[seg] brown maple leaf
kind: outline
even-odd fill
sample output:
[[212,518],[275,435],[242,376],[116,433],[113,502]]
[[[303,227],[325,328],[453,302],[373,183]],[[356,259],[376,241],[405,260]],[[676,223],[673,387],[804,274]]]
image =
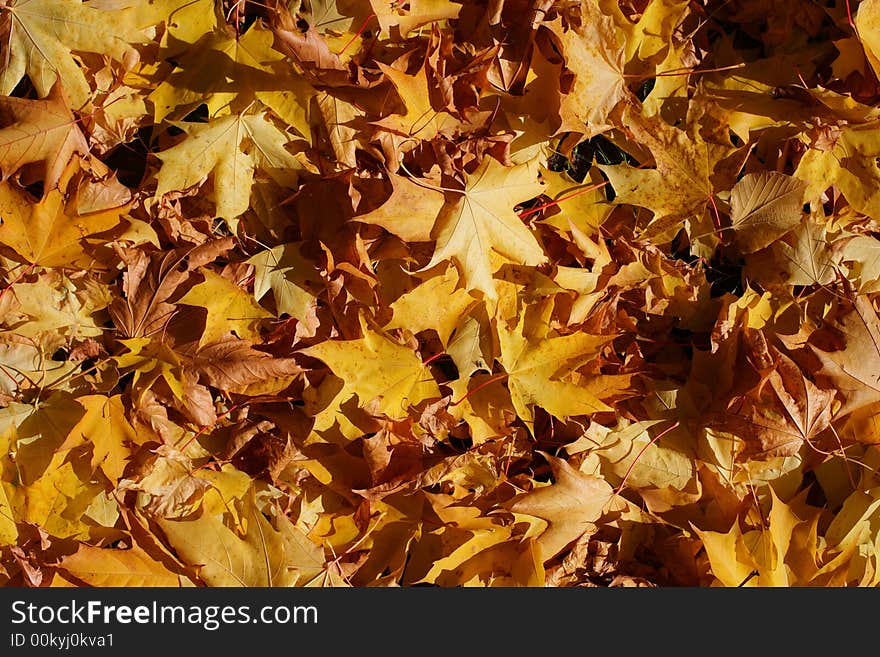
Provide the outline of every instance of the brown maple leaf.
[[123,275],[122,288],[125,296],[116,298],[108,309],[117,329],[122,336],[127,338],[151,336],[162,331],[169,321],[176,308],[169,300],[181,284],[199,267],[211,262],[234,246],[232,237],[207,242],[196,247],[183,247],[170,251],[153,253],[149,257],[140,248],[123,253],[123,259],[127,261],[128,268]]
[[880,400],[880,318],[868,297],[861,295],[854,298],[851,310],[838,321],[836,328],[843,334],[845,341],[845,348],[835,351],[826,351],[810,344],[810,348],[824,365],[818,374],[831,382],[844,399],[844,403],[835,414],[835,419],[841,418]]
[[4,127],[0,128],[0,167],[4,181],[28,164],[41,164],[45,192],[56,187],[66,166],[74,154],[88,155],[89,146],[72,112],[59,78],[51,88],[48,96],[42,100],[32,100],[8,96],[0,97],[0,120]]

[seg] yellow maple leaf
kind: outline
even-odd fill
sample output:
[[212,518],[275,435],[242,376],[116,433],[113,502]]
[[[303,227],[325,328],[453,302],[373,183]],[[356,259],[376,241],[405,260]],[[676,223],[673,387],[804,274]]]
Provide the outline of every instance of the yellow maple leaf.
[[32,283],[18,283],[14,289],[15,297],[18,303],[14,313],[23,317],[16,329],[16,334],[36,340],[45,352],[51,353],[71,342],[102,335],[102,328],[99,324],[99,311],[106,307],[110,300],[109,290],[95,280],[88,278],[71,278],[56,270],[49,270]]
[[800,160],[793,175],[806,183],[804,197],[805,203],[816,199],[831,186],[836,185],[854,209],[876,219],[880,219],[880,166],[876,163],[880,153],[880,136],[878,130],[880,118],[862,123],[845,126],[835,140],[831,148],[822,149],[814,147],[808,149]]
[[579,4],[579,24],[563,27],[561,18],[548,26],[558,40],[565,57],[566,68],[574,73],[574,81],[569,92],[562,97],[559,113],[562,119],[561,130],[585,132],[590,137],[610,129],[609,115],[622,101],[630,97],[624,76],[624,50],[612,20],[601,12],[594,2],[585,0]]
[[77,0],[12,0],[3,7],[8,17],[6,33],[1,37],[7,48],[5,61],[0,72],[0,94],[9,95],[26,74],[41,97],[47,96],[58,78],[62,80],[74,108],[78,109],[85,105],[92,92],[84,70],[76,62],[73,52],[85,52],[103,54],[119,61],[134,51],[132,44],[143,42],[146,38],[135,27],[135,14],[131,8],[107,9]]
[[340,404],[356,394],[362,407],[377,400],[377,411],[393,418],[404,417],[409,407],[428,399],[440,397],[440,391],[429,370],[421,361],[413,350],[396,342],[386,335],[373,330],[362,320],[363,337],[357,340],[337,341],[325,341],[303,350],[303,354],[317,358],[327,364],[334,373],[343,380],[343,387],[338,396]]
[[202,307],[208,311],[205,328],[199,340],[199,345],[206,345],[218,341],[230,332],[235,333],[241,339],[255,341],[260,338],[259,327],[263,319],[273,316],[260,306],[251,295],[238,286],[207,268],[200,268],[204,281],[191,288],[177,303],[181,304]]
[[[378,207],[369,212],[353,217],[354,221],[378,225],[407,241],[429,241],[435,220],[445,201],[441,194],[432,194],[430,189],[426,190],[425,186],[406,177],[390,174],[389,179],[392,189],[391,195]],[[418,211],[412,212],[417,207]]]
[[770,487],[771,506],[766,528],[750,530],[743,534],[737,520],[727,533],[697,530],[708,555],[712,571],[720,584],[727,587],[749,586],[754,587],[809,585],[818,573],[818,550],[817,528],[819,517],[819,510],[807,506],[803,500],[807,491],[785,504]]
[[29,262],[47,267],[90,269],[104,269],[107,265],[97,260],[84,249],[84,238],[108,230],[121,222],[121,216],[129,209],[129,205],[120,206],[81,215],[77,213],[74,200],[68,200],[68,192],[74,192],[69,184],[80,166],[75,157],[62,174],[58,188],[48,191],[39,202],[34,203],[27,193],[9,182],[0,182],[0,212],[4,218],[0,228],[0,243],[7,245]]
[[285,57],[272,48],[273,34],[257,21],[240,37],[225,25],[210,32],[178,58],[178,67],[148,97],[154,103],[155,119],[158,123],[170,115],[180,118],[198,104],[205,103],[212,118],[241,112],[256,99],[268,106],[281,118],[304,136],[310,135],[307,111],[310,96],[316,92],[305,79],[295,75],[289,65],[279,65]]
[[[157,521],[172,547],[184,562],[196,568],[201,579],[210,586],[253,587],[281,587],[293,585],[299,578],[299,572],[291,563],[289,551],[295,546],[285,532],[276,530],[257,507],[254,490],[252,487],[240,503],[239,515],[244,526],[231,528],[224,523],[220,516],[203,513],[198,518],[177,520],[161,519]],[[279,523],[291,523],[286,517],[280,517]]]
[[174,395],[180,400],[184,400],[183,364],[179,356],[164,343],[154,340],[148,337],[126,339],[118,341],[130,351],[113,357],[121,371],[131,370],[133,374],[132,386],[142,396],[158,378],[162,377]]
[[406,109],[405,113],[395,113],[373,123],[377,125],[405,136],[421,140],[431,140],[440,133],[457,125],[457,121],[447,112],[434,109],[431,103],[426,69],[424,63],[413,76],[394,67],[379,63],[378,66],[383,73],[393,84]]
[[302,322],[313,316],[317,300],[311,289],[319,283],[320,277],[314,265],[302,255],[301,242],[281,245],[260,252],[247,260],[255,267],[254,298],[259,302],[271,289],[278,315],[286,314]]
[[630,204],[650,209],[655,215],[640,235],[643,239],[671,238],[687,219],[702,215],[715,191],[714,182],[710,180],[719,162],[734,151],[733,147],[708,142],[692,127],[687,131],[671,125],[659,117],[646,117],[628,108],[622,120],[638,142],[649,149],[656,163],[655,169],[641,169],[626,165],[599,165],[603,172],[607,175],[616,194],[614,202],[618,204]]
[[397,298],[391,305],[393,316],[390,322],[385,325],[386,329],[400,328],[407,329],[414,333],[427,329],[432,329],[436,331],[441,342],[444,346],[448,345],[450,337],[465,313],[479,302],[458,286],[459,277],[454,267],[450,267],[444,274],[432,276],[413,289]]
[[138,442],[137,435],[125,416],[125,410],[121,395],[110,397],[102,395],[88,395],[77,398],[77,402],[85,408],[85,414],[73,428],[65,441],[64,447],[74,447],[81,444],[91,445],[91,468],[100,469],[114,485],[122,477],[123,471],[132,454],[131,446]]
[[168,587],[193,586],[192,581],[184,575],[169,570],[167,566],[150,555],[137,545],[127,549],[101,548],[80,544],[76,552],[66,556],[61,561],[59,566],[77,580],[89,586],[100,587]]
[[0,489],[0,523],[0,540],[13,540],[17,533],[14,523],[30,523],[41,527],[54,536],[87,539],[95,528],[94,521],[85,517],[87,509],[93,500],[104,491],[104,485],[94,481],[85,472],[81,478],[65,438],[84,415],[83,407],[68,395],[55,393],[37,407],[15,403],[0,412]]
[[156,198],[161,197],[168,192],[185,189],[201,183],[211,174],[214,178],[214,197],[216,205],[216,215],[227,220],[234,231],[237,225],[236,218],[248,209],[254,176],[254,169],[258,167],[275,177],[280,184],[295,184],[298,169],[302,168],[295,156],[284,148],[290,138],[267,120],[263,114],[226,116],[204,124],[181,123],[177,125],[189,135],[182,142],[157,154],[163,163],[157,175]]
[[527,324],[523,316],[514,329],[510,331],[500,324],[498,331],[501,354],[499,359],[507,372],[511,398],[518,415],[530,424],[534,419],[531,407],[536,404],[561,420],[567,416],[587,414],[613,410],[583,387],[562,380],[564,375],[597,356],[600,352],[614,337],[576,333],[564,336],[544,336],[531,338],[523,333]]
[[492,279],[492,251],[518,264],[538,265],[546,261],[546,256],[539,242],[513,210],[516,205],[540,195],[544,186],[537,180],[537,171],[533,161],[506,168],[492,157],[485,157],[476,170],[467,176],[464,190],[450,192],[451,196],[439,213],[432,235],[437,244],[431,260],[422,270],[427,270],[446,260],[452,260],[458,268],[466,290],[481,290],[489,298],[496,298],[497,294]]

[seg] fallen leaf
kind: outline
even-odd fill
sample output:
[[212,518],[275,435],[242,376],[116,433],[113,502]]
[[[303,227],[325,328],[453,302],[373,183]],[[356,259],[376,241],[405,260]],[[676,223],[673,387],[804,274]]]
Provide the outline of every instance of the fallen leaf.
[[537,538],[545,563],[563,551],[565,547],[587,532],[595,531],[597,523],[609,507],[613,497],[612,488],[603,478],[584,474],[576,470],[564,460],[547,456],[554,478],[554,483],[537,488],[515,500],[509,507],[512,512],[534,516],[547,521],[548,526]]
[[27,76],[41,97],[46,97],[60,77],[75,109],[79,109],[86,103],[92,92],[86,73],[77,63],[73,51],[103,54],[120,61],[133,51],[133,45],[144,40],[133,24],[134,13],[131,8],[98,8],[93,4],[63,0],[15,0],[5,7],[8,18],[2,39],[7,45],[7,58],[0,74],[0,94],[10,95],[23,76]]
[[353,395],[357,395],[361,407],[378,400],[378,411],[393,418],[405,416],[409,407],[428,399],[440,397],[440,391],[430,372],[411,349],[399,344],[386,335],[372,330],[363,322],[362,327],[363,337],[357,340],[339,341],[325,341],[300,352],[325,362],[335,375],[343,379],[343,387],[339,395],[340,402],[344,402]]
[[231,332],[241,339],[248,340],[256,340],[260,338],[259,327],[263,319],[271,317],[270,313],[257,304],[253,297],[232,282],[206,268],[201,268],[200,273],[205,279],[193,287],[182,297],[178,300],[178,304],[200,307],[207,309],[207,317],[205,327],[200,339],[200,346],[219,341]]
[[200,578],[211,587],[279,587],[290,586],[299,578],[297,570],[288,566],[288,558],[284,547],[291,545],[290,538],[285,541],[285,534],[276,530],[257,508],[254,493],[252,492],[241,501],[241,517],[245,528],[229,528],[219,517],[206,515],[188,520],[158,519],[158,523],[177,552],[190,565],[197,568]]
[[0,120],[4,125],[0,130],[0,166],[5,181],[25,165],[42,163],[42,178],[46,190],[54,189],[58,185],[67,166],[74,154],[88,156],[89,147],[69,106],[60,79],[51,86],[44,100],[30,100],[7,96],[0,98]]
[[299,163],[285,147],[289,140],[288,136],[259,114],[251,115],[233,115],[217,119],[207,124],[177,124],[188,136],[181,143],[159,153],[162,164],[157,177],[156,196],[202,184],[211,173],[214,177],[214,197],[216,205],[216,215],[227,220],[234,227],[236,218],[248,208],[254,172],[257,167],[276,176],[282,184],[294,184]]
[[0,228],[0,242],[12,248],[28,262],[46,267],[102,269],[107,267],[87,251],[85,238],[112,228],[120,223],[122,215],[128,210],[128,206],[122,206],[84,215],[77,215],[66,197],[71,190],[71,181],[78,168],[77,160],[72,160],[63,173],[58,188],[48,191],[40,201],[35,204],[27,193],[10,182],[0,182],[0,212],[4,218]]
[[81,544],[76,552],[64,557],[59,564],[62,569],[78,580],[95,587],[169,587],[192,586],[192,582],[184,575],[170,571],[164,564],[156,560],[137,546],[128,549],[98,548]]
[[736,231],[735,240],[740,251],[745,254],[752,253],[769,245],[800,223],[802,216],[802,199],[805,185],[797,179],[775,172],[766,172],[759,174],[747,174],[736,185],[731,192],[731,228]]
[[452,260],[459,269],[461,278],[467,290],[481,290],[489,298],[495,297],[490,254],[494,251],[515,263],[537,265],[545,261],[546,257],[538,241],[512,210],[516,204],[541,194],[542,186],[532,165],[528,163],[506,168],[489,156],[467,179],[463,192],[454,192],[439,214],[432,235],[436,241],[436,247],[430,262],[422,269],[428,269],[446,260]]

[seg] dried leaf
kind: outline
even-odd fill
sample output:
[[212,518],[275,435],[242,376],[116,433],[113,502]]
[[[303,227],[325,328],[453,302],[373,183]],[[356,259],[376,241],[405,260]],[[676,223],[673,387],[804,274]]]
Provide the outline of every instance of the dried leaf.
[[735,240],[740,251],[745,254],[752,253],[769,245],[800,223],[802,216],[802,199],[805,185],[797,179],[775,172],[766,172],[759,174],[746,174],[731,191],[731,227],[736,231]]

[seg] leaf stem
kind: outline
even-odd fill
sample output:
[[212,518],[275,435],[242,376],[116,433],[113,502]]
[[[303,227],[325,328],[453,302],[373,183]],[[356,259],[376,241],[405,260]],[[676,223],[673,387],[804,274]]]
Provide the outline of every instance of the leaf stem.
[[609,181],[605,181],[605,182],[590,186],[585,187],[565,196],[529,209],[523,211],[518,215],[521,219],[529,216],[549,207],[555,206],[564,201],[566,201],[586,193],[600,189],[607,185]]
[[664,436],[681,425],[677,419],[672,425],[657,435],[647,444],[642,448],[627,470],[621,482],[614,492],[615,496],[619,495],[624,487],[629,476],[640,459],[647,449],[660,440]]
[[36,265],[36,263],[30,263],[16,278],[0,291],[0,302],[9,290],[26,276]]
[[212,423],[201,428],[184,444],[180,451],[184,453],[191,443],[208,430],[214,427],[219,420],[229,415],[233,411],[241,407],[243,404],[233,404],[231,407],[221,414],[217,416],[216,420]]
[[469,391],[460,399],[449,406],[452,407],[456,406],[465,401],[469,397],[484,388],[496,382],[504,379],[508,377],[508,373],[503,373],[494,376],[478,385],[473,389]]
[[342,55],[352,44],[365,30],[367,26],[371,20],[377,17],[375,13],[371,13],[363,22],[360,27],[357,31],[351,38],[342,48],[337,54]]
[[440,358],[446,355],[446,351],[440,351],[422,362],[422,366],[426,366]]

